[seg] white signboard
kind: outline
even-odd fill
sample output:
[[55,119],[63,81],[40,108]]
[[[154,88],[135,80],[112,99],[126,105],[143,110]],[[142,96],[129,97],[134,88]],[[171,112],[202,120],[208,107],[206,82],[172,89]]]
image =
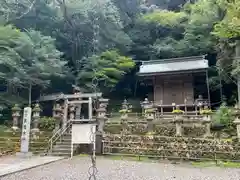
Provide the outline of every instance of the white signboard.
[[28,153],[29,147],[29,137],[30,131],[31,119],[32,109],[30,107],[26,107],[25,109],[24,107],[23,120],[22,128],[21,143],[21,152],[24,153]]
[[96,132],[96,125],[94,124],[72,124],[72,144],[91,144],[93,140],[94,142],[95,140],[95,136],[93,135],[92,134]]

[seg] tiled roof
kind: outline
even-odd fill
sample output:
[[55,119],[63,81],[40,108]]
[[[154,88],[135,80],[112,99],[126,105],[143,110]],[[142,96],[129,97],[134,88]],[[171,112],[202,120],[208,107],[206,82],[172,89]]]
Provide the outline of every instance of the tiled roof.
[[208,60],[205,59],[204,56],[193,56],[195,57],[190,57],[176,58],[170,59],[156,60],[146,61],[140,66],[139,75],[158,73],[163,73],[180,71],[197,70],[203,70],[208,68]]

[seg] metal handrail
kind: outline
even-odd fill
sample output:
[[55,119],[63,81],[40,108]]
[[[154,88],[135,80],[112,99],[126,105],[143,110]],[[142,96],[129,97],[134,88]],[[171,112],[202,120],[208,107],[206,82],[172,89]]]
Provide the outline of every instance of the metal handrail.
[[65,127],[63,128],[59,128],[53,135],[49,140],[48,142],[48,146],[45,151],[48,153],[50,152],[48,151],[52,152],[54,142],[55,143],[60,137],[61,139],[61,137],[72,124],[72,121],[70,120],[68,120]]

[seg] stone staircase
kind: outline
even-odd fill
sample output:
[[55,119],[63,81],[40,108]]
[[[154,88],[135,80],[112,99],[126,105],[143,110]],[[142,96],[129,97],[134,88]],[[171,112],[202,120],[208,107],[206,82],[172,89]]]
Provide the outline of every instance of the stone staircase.
[[[70,157],[71,155],[71,132],[66,132],[60,137],[62,138],[59,138],[53,146],[51,152],[48,153],[49,155],[54,156],[59,156]],[[78,146],[79,145],[73,145],[73,155],[76,150]]]
[[51,152],[49,154],[53,156],[67,156],[65,157],[71,156],[71,133],[66,133],[68,132],[64,133],[60,139],[56,141],[56,142],[53,146]]

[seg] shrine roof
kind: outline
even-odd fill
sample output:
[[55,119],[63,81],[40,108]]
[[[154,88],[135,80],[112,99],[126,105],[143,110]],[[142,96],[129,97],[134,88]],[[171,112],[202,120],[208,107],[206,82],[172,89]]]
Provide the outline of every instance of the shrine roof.
[[152,75],[160,73],[166,73],[188,71],[201,71],[205,70],[209,67],[208,64],[208,60],[204,58],[206,57],[204,56],[193,56],[191,57],[185,57],[168,59],[154,60],[146,61],[142,62],[142,64],[138,73],[138,75],[142,76],[147,75]]

